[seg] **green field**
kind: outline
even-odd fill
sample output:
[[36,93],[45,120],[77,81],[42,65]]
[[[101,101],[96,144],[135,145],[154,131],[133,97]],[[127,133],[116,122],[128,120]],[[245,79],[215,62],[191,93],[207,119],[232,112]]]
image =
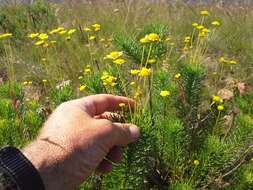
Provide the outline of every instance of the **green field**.
[[135,99],[138,105],[133,112],[128,110],[128,105],[120,105],[123,109],[117,113],[117,117],[112,117],[113,121],[134,123],[140,127],[142,135],[139,142],[124,148],[124,161],[120,164],[115,165],[112,173],[107,175],[95,174],[86,181],[80,189],[140,190],[159,189],[185,190],[206,189],[246,190],[253,189],[253,43],[253,5],[241,6],[230,5],[226,7],[214,4],[204,6],[179,3],[147,3],[147,1],[138,0],[133,3],[129,1],[112,1],[105,3],[81,4],[77,3],[53,4],[37,1],[30,5],[0,5],[0,147],[7,145],[22,147],[35,138],[44,121],[58,105],[71,99],[99,93],[107,93],[126,96]]

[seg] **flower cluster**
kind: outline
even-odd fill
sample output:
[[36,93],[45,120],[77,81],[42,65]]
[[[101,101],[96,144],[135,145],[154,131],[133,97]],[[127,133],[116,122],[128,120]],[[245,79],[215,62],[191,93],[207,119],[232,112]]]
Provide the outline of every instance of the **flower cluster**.
[[117,82],[116,84],[117,78],[111,75],[107,72],[106,71],[104,72],[103,73],[101,77],[101,81],[102,80],[104,86],[109,86],[113,87],[116,86]]
[[144,44],[149,43],[160,42],[161,40],[159,35],[155,33],[151,33],[146,35],[144,35],[146,36],[140,39],[140,43]]
[[0,34],[0,40],[11,38],[13,35],[12,33],[3,33],[5,34]]

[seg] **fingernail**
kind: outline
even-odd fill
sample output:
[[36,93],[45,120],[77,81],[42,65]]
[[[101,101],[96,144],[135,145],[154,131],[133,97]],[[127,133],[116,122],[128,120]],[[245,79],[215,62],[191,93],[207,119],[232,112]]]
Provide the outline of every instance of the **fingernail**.
[[139,128],[135,125],[131,125],[129,128],[131,134],[131,138],[132,136],[133,140],[137,140],[139,138],[140,134],[140,132]]

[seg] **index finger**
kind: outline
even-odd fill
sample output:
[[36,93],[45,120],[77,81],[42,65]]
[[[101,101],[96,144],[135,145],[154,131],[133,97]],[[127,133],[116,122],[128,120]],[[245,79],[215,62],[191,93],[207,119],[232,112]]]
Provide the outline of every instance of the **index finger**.
[[79,99],[80,103],[80,104],[85,111],[91,116],[99,115],[107,111],[111,112],[119,110],[120,108],[119,104],[123,103],[127,105],[132,108],[134,107],[135,103],[135,101],[129,98],[121,96],[118,96],[106,94],[99,94],[97,95],[93,95],[89,96]]

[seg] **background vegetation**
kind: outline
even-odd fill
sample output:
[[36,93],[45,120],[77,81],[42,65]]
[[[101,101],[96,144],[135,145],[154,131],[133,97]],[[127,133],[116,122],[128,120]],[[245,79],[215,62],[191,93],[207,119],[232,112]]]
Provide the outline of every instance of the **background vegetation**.
[[135,98],[139,105],[134,112],[128,112],[127,105],[120,105],[122,108],[112,120],[132,122],[138,125],[142,131],[142,137],[139,142],[125,148],[124,161],[115,167],[111,174],[103,176],[94,175],[79,189],[167,189],[180,190],[203,189],[253,189],[253,102],[253,78],[252,74],[253,58],[253,12],[252,6],[223,6],[219,3],[206,6],[184,4],[180,2],[174,3],[149,3],[141,0],[136,2],[124,1],[112,1],[101,4],[79,4],[75,3],[57,4],[49,4],[42,1],[36,1],[30,5],[7,4],[1,5],[0,14],[0,146],[10,145],[22,147],[34,138],[45,120],[56,106],[67,100],[97,93],[110,93]]

